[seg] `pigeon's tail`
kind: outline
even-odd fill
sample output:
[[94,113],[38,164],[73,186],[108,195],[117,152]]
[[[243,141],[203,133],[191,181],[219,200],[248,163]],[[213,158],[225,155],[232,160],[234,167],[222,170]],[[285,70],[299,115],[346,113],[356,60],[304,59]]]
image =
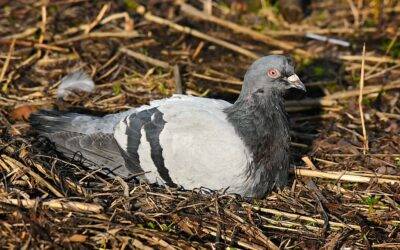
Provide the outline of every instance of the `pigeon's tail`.
[[40,110],[32,114],[29,119],[32,128],[41,134],[46,135],[57,133],[62,131],[67,132],[73,132],[77,133],[86,134],[87,131],[85,131],[86,127],[84,123],[80,124],[76,118],[80,117],[79,120],[83,121],[84,119],[93,121],[97,118],[89,116],[82,115],[75,113],[71,113],[53,110]]
[[56,148],[66,156],[71,158],[80,155],[85,161],[86,165],[91,166],[96,165],[111,170],[116,174],[124,177],[130,174],[125,167],[125,162],[116,143],[112,133],[115,120],[110,118],[110,116],[102,117],[93,116],[74,113],[63,112],[51,110],[40,110],[30,116],[30,123],[33,129],[41,135],[46,137],[55,144]]

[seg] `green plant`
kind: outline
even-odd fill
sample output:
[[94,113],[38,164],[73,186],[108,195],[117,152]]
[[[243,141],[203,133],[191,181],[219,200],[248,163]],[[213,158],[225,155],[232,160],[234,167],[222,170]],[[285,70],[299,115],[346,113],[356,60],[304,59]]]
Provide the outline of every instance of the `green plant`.
[[373,206],[379,203],[379,202],[381,198],[381,196],[379,195],[372,195],[370,196],[369,196],[363,199],[363,202],[364,204],[369,206],[369,210],[370,212],[373,211]]
[[400,57],[400,42],[396,40],[397,41],[393,41],[390,39],[386,39],[384,40],[383,40],[379,47],[380,49],[381,50],[386,53],[387,52],[391,57],[396,58]]
[[395,165],[400,168],[400,157],[396,157],[395,160]]
[[151,221],[147,223],[147,227],[153,229],[157,228],[156,227],[156,225],[152,222]]
[[117,84],[114,84],[112,88],[113,90],[114,95],[119,95],[121,92],[121,84],[119,83],[115,83]]
[[320,66],[314,66],[313,69],[313,75],[317,77],[323,77],[326,73],[326,71],[324,67]]
[[131,10],[136,10],[136,9],[139,5],[136,1],[132,0],[124,0],[124,3],[127,8]]
[[372,103],[370,99],[368,98],[363,98],[362,100],[362,104],[368,107],[371,107]]

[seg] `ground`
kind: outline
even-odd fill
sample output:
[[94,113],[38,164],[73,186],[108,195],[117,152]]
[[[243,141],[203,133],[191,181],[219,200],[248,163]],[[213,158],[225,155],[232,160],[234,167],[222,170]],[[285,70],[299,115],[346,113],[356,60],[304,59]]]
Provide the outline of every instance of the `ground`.
[[[0,245],[6,248],[95,248],[99,249],[122,248],[245,248],[249,249],[282,248],[338,249],[342,247],[365,248],[400,248],[400,81],[399,2],[394,0],[374,1],[353,0],[339,1],[309,1],[302,15],[291,24],[283,18],[284,3],[297,1],[167,1],[112,1],[61,0],[57,1],[0,1],[0,82],[1,86],[0,103]],[[49,142],[32,132],[26,119],[32,111],[45,108],[85,110],[99,115],[125,110],[180,91],[181,83],[186,94],[219,98],[234,101],[240,90],[243,74],[254,59],[262,54],[290,54],[296,62],[298,74],[308,88],[307,96],[300,100],[289,95],[286,104],[291,119],[292,137],[292,172],[290,184],[284,190],[277,190],[263,199],[251,200],[231,195],[216,194],[208,190],[186,191],[162,188],[111,177],[83,166],[78,154],[73,160],[61,156]],[[89,73],[96,83],[96,91],[90,94],[78,93],[64,100],[56,99],[56,90],[62,76],[79,69]],[[318,41],[310,35],[318,35],[339,40]]]

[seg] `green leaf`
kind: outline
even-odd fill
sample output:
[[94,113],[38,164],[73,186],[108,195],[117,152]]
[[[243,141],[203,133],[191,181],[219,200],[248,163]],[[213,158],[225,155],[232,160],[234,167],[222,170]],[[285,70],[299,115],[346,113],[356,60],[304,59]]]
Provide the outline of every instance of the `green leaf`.
[[321,66],[315,66],[313,69],[313,74],[318,77],[323,77],[326,73],[325,68]]
[[127,8],[131,10],[136,10],[139,5],[136,1],[132,0],[124,0],[124,3]]
[[396,157],[395,160],[395,165],[400,168],[400,157]]
[[156,228],[155,224],[152,222],[148,222],[147,225],[149,228],[154,229]]
[[119,95],[121,92],[121,84],[119,83],[115,83],[117,84],[114,84],[112,88],[113,90],[114,95]]

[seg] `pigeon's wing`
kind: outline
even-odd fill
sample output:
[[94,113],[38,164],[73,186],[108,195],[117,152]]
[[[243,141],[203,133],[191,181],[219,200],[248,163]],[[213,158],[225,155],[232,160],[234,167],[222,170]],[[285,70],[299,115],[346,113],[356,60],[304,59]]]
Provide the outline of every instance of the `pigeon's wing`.
[[89,165],[96,165],[110,169],[114,173],[124,177],[130,174],[124,167],[125,161],[121,154],[120,150],[114,139],[112,132],[115,125],[119,118],[110,116],[102,117],[97,117],[72,113],[65,113],[57,111],[40,111],[31,116],[30,120],[32,127],[55,144],[57,149],[65,155],[65,156],[78,159],[81,158]]
[[97,133],[95,134],[82,134],[67,132],[58,132],[48,136],[48,138],[56,144],[58,150],[66,156],[70,158],[81,159],[88,165],[94,165],[104,167],[111,171],[110,173],[124,177],[128,177],[131,173],[125,168],[125,161],[121,154],[119,148],[114,139],[112,134]]
[[[173,186],[182,186],[188,189],[204,186],[213,189],[217,189],[230,187],[234,188],[242,185],[244,181],[244,172],[250,156],[246,147],[227,118],[224,109],[230,106],[228,102],[203,98],[183,96],[179,95],[168,99],[152,102],[150,108],[130,115],[117,124],[114,135],[119,146],[132,161],[135,168],[141,168],[150,182],[156,182]],[[239,189],[233,191],[239,193]]]

